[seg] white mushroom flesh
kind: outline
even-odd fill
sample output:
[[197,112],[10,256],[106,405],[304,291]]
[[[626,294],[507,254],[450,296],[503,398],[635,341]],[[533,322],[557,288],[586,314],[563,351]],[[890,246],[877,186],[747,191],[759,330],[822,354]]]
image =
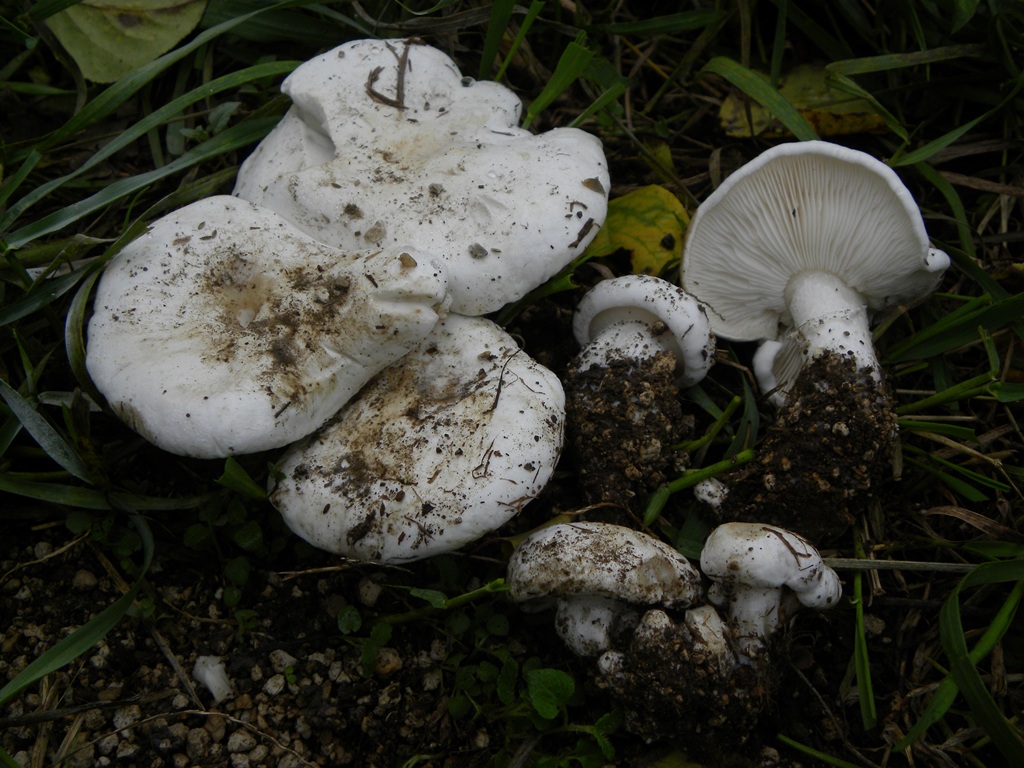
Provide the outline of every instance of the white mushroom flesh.
[[88,335],[86,367],[114,411],[132,428],[166,451],[205,459],[281,447],[310,434],[326,422],[372,376],[422,342],[437,322],[447,293],[444,265],[411,248],[352,253],[319,244],[273,212],[226,195],[204,199],[157,221],[146,234],[129,244],[109,263],[97,289]]
[[540,493],[554,470],[564,438],[564,395],[557,377],[523,353],[512,338],[490,320],[449,315],[419,348],[379,375],[317,436],[288,450],[277,465],[282,476],[270,497],[292,530],[316,546],[353,559],[391,563],[414,560],[457,549],[504,524]]
[[584,348],[575,364],[582,372],[595,365],[607,367],[610,359],[645,359],[665,350],[672,353],[677,361],[680,387],[692,386],[704,378],[714,361],[715,345],[706,311],[695,298],[668,281],[648,275],[628,275],[600,282],[583,296],[575,312],[573,328],[576,339]]
[[217,656],[198,656],[193,667],[193,678],[207,688],[213,697],[216,704],[234,696],[234,690],[222,658]]
[[555,629],[561,639],[572,652],[581,657],[597,656],[612,648],[614,635],[619,628],[636,625],[640,614],[618,600],[597,595],[575,595],[556,600]]
[[735,627],[745,650],[749,653],[763,647],[764,641],[779,629],[785,618],[780,612],[784,590],[790,590],[802,606],[824,608],[837,604],[842,592],[841,584],[836,573],[824,563],[818,552],[806,539],[783,529],[756,523],[727,523],[714,529],[709,536],[701,553],[701,571],[714,582],[708,592],[709,601],[719,606],[727,606],[730,625]]
[[446,54],[416,41],[360,39],[304,63],[283,84],[294,105],[275,130],[259,146],[241,167],[234,194],[274,209],[323,242],[345,248],[415,244],[439,256],[448,264],[455,313],[477,315],[497,310],[547,280],[584,250],[605,220],[609,182],[607,166],[599,139],[575,128],[560,128],[535,136],[518,126],[522,104],[512,91],[498,84],[464,78]]
[[[713,329],[718,335],[737,340],[777,339],[782,326],[796,326],[813,338],[820,330],[807,325],[818,317],[836,321],[840,338],[849,330],[842,325],[848,321],[856,326],[854,344],[859,347],[867,326],[858,315],[917,300],[933,290],[949,262],[945,253],[930,248],[917,204],[891,168],[865,154],[823,141],[788,143],[769,150],[734,173],[700,207],[689,228],[683,264],[683,285],[708,305]],[[807,306],[793,310],[791,303],[808,289],[828,301],[820,316]],[[841,304],[825,294],[843,294]]]

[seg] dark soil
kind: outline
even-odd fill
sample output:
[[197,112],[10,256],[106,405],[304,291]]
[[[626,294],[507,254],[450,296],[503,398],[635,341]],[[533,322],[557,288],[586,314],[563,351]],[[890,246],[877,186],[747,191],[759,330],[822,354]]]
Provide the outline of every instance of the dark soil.
[[[397,627],[386,642],[376,646],[365,631],[346,637],[339,630],[337,616],[351,605],[367,617],[393,614],[409,606],[390,583],[409,581],[409,572],[396,579],[380,568],[339,566],[334,557],[304,556],[302,572],[254,570],[247,588],[246,613],[233,615],[224,605],[222,580],[194,556],[159,552],[134,615],[124,619],[91,650],[0,710],[0,745],[22,765],[187,767],[192,766],[485,766],[517,758],[523,766],[577,741],[553,732],[541,738],[519,720],[486,711],[477,716],[453,714],[451,703],[463,689],[459,669],[503,649],[524,663],[530,657],[571,672],[581,687],[575,712],[610,712],[609,692],[597,687],[593,665],[572,658],[553,634],[551,613],[522,614],[499,597],[471,611],[468,630],[442,615]],[[0,554],[0,592],[5,624],[0,679],[9,679],[50,646],[120,596],[126,587],[120,567],[87,537],[71,535],[62,525],[26,526],[11,531]],[[730,765],[800,765],[765,746],[783,714],[790,719],[796,706],[808,709],[807,729],[830,717],[818,697],[833,699],[838,685],[798,639],[797,649],[781,652],[779,669],[792,679],[792,652],[803,670],[793,689],[782,689],[776,700],[756,702],[763,722],[748,714],[718,733]],[[620,728],[613,737],[617,753],[611,764],[643,766],[676,748],[670,739],[648,744]],[[196,658],[210,655],[223,659],[234,695],[218,703],[192,673]],[[664,733],[665,719],[677,715],[652,686],[648,701],[668,708],[640,726],[641,732]],[[692,723],[679,729],[685,747],[702,726]],[[831,656],[830,642],[818,642],[813,654]],[[418,576],[433,579],[432,568],[423,565]],[[835,724],[828,729],[832,739],[843,738]],[[494,617],[509,617],[505,628]]]
[[759,522],[779,526],[800,534],[820,547],[835,541],[850,529],[858,514],[867,508],[870,499],[877,495],[885,480],[893,477],[898,425],[886,384],[874,380],[870,370],[858,370],[854,360],[827,353],[816,356],[799,375],[776,419],[770,426],[753,463],[720,478],[729,489],[725,499],[712,515],[723,521]]
[[571,365],[564,381],[566,392],[567,442],[579,473],[579,482],[589,504],[612,503],[640,514],[648,494],[681,474],[687,463],[687,455],[672,447],[693,436],[694,417],[684,416],[676,380],[676,359],[670,352],[662,352],[643,360],[618,359],[606,367],[594,366],[582,372],[577,364]]

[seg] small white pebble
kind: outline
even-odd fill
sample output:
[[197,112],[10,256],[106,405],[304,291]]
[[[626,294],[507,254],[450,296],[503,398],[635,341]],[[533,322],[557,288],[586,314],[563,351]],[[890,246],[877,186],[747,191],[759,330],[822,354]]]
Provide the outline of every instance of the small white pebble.
[[199,682],[206,686],[213,696],[215,703],[219,703],[225,699],[234,695],[233,689],[222,659],[216,656],[199,656],[196,660],[193,670],[193,677]]

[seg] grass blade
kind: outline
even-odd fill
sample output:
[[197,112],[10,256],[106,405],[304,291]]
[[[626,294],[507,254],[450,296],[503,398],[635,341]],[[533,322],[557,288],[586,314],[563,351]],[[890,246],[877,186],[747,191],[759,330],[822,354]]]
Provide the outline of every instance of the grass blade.
[[902,154],[898,151],[890,162],[893,167],[911,165],[926,161],[932,157],[941,150],[951,145],[967,133],[1002,110],[1014,100],[1024,84],[1024,73],[1022,73],[1009,93],[1000,103],[975,119],[966,122],[952,130],[912,152]]
[[594,56],[594,52],[582,45],[582,34],[574,41],[570,42],[562,54],[549,82],[528,108],[523,123],[523,128],[528,128],[535,118],[564,92],[584,73]]
[[55,232],[89,214],[102,210],[113,202],[139,191],[158,181],[204,161],[258,142],[278,123],[277,117],[248,120],[231,127],[214,137],[204,142],[165,166],[115,182],[88,198],[42,218],[12,233],[8,242],[10,248],[19,248],[38,238]]
[[[940,631],[944,649],[951,660],[951,674],[941,681],[924,713],[902,740],[893,747],[894,751],[904,751],[920,739],[930,727],[941,719],[952,705],[960,691],[961,679],[971,688],[971,697],[976,699],[984,710],[985,721],[979,725],[996,730],[1012,753],[1020,744],[1019,733],[1006,733],[1007,722],[998,710],[993,714],[990,704],[982,700],[991,698],[975,668],[992,650],[1006,632],[1019,604],[1024,573],[1024,559],[1012,561],[980,564],[961,581],[940,610]],[[959,594],[967,587],[1017,580],[1015,586],[988,627],[973,648],[968,653],[959,614]],[[1024,756],[1009,764],[1024,765]],[[973,711],[975,703],[968,698]]]
[[[976,666],[1009,629],[1024,591],[1024,560],[983,564],[965,577],[943,605],[940,614],[940,630],[943,646],[950,661],[952,675],[968,703],[978,724],[1007,759],[1007,765],[1024,765],[1024,740],[1019,729],[1010,722],[999,708],[978,672]],[[999,612],[981,638],[986,641],[983,653],[978,652],[982,644],[981,640],[972,652],[968,652],[959,610],[960,592],[969,587],[1008,582],[1016,582]]]
[[167,53],[114,83],[89,102],[62,126],[35,145],[34,150],[44,151],[50,149],[71,136],[109,116],[155,77],[169,67],[188,56],[204,45],[249,19],[263,12],[289,6],[295,3],[283,2],[266,6],[217,25],[202,32],[186,44]]
[[300,62],[286,61],[261,64],[218,78],[188,92],[153,111],[120,134],[78,167],[75,171],[49,181],[25,195],[0,218],[0,229],[8,229],[24,211],[55,190],[94,167],[147,133],[183,112],[188,107],[223,91],[237,88],[253,80],[289,74]]
[[656,35],[669,35],[684,31],[700,29],[719,23],[728,13],[717,9],[700,9],[633,21],[594,26],[592,31],[612,34],[645,37]]
[[758,74],[727,57],[720,56],[712,59],[701,69],[701,73],[707,72],[719,75],[762,106],[777,119],[799,140],[813,140],[819,138],[814,129],[795,107],[791,104],[774,88]]
[[903,362],[936,356],[981,339],[980,327],[988,333],[992,333],[1005,326],[1017,322],[1024,314],[1024,294],[1017,295],[993,302],[987,306],[978,307],[972,310],[949,315],[921,331],[896,348],[886,357],[893,362]]
[[544,0],[534,0],[528,9],[511,43],[504,59],[493,79],[500,82],[519,50],[530,28],[545,6]]
[[491,16],[488,24],[483,46],[478,77],[481,80],[491,79],[493,65],[499,51],[501,42],[510,22],[515,4],[515,0],[496,0],[492,7]]
[[[854,663],[859,706],[864,730],[872,730],[877,724],[877,716],[864,619],[863,573],[858,572],[854,575],[853,600],[855,610]],[[858,559],[866,559],[861,536],[855,536],[855,554]]]
[[64,275],[49,279],[41,278],[39,283],[41,287],[36,290],[31,290],[19,300],[11,302],[0,310],[0,326],[8,325],[29,315],[47,306],[73,288],[91,271],[91,266],[86,266]]
[[0,395],[13,414],[49,457],[71,474],[84,482],[90,483],[94,481],[91,472],[86,464],[77,453],[37,410],[4,380],[0,378]]
[[139,577],[124,595],[79,628],[57,643],[27,666],[0,690],[0,705],[8,701],[27,687],[78,658],[103,638],[121,619],[132,605],[152,561],[154,546],[153,537],[149,527],[139,515],[133,514],[131,518],[138,532],[144,548],[144,558]]

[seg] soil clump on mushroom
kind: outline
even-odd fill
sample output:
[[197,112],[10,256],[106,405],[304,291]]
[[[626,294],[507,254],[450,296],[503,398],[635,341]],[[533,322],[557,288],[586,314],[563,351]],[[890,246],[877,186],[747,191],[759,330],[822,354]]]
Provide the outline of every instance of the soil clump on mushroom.
[[892,474],[891,456],[897,439],[897,422],[886,386],[873,380],[870,371],[858,370],[854,359],[823,351],[807,364],[759,449],[755,462],[722,479],[728,483],[728,492],[720,507],[710,507],[718,520],[756,522],[779,526],[800,534],[817,544],[834,540],[845,531]]
[[772,664],[731,664],[701,643],[684,623],[670,620],[650,621],[645,618],[643,630],[635,633],[629,649],[620,656],[621,664],[612,674],[598,675],[597,684],[608,691],[624,710],[625,728],[649,742],[670,736],[687,744],[710,765],[735,765],[737,751],[757,729],[760,717],[769,706],[779,676]]
[[581,485],[590,503],[609,501],[631,507],[659,486],[679,475],[688,465],[687,453],[672,450],[672,446],[693,437],[694,417],[683,413],[675,380],[676,360],[671,353],[661,352],[649,359],[613,361],[606,368],[592,367],[582,371],[571,365],[567,377],[566,417],[569,443]]

